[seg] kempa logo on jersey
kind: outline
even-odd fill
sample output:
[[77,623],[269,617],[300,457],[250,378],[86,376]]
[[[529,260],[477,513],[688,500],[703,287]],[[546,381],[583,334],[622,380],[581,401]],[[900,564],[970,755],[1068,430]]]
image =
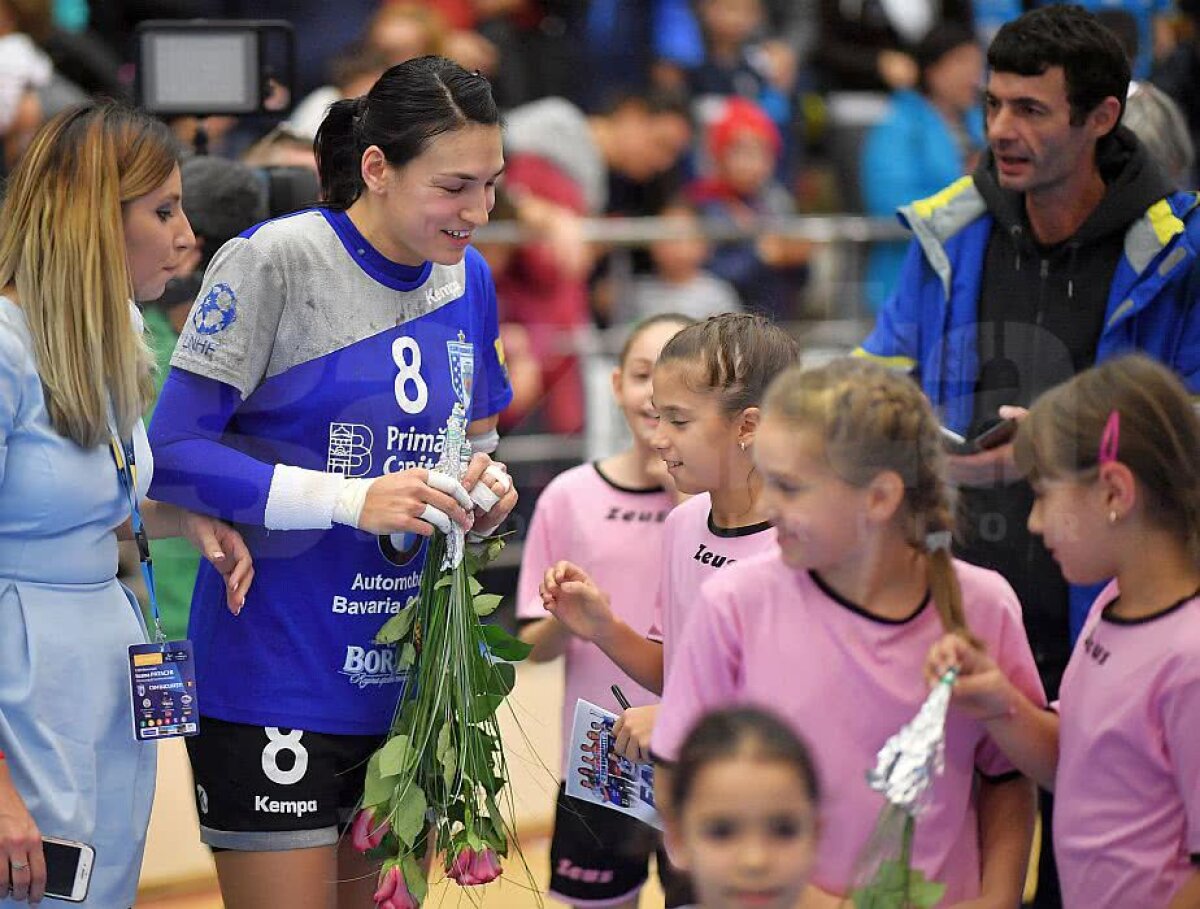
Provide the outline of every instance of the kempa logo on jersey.
[[262,813],[281,814],[289,814],[299,817],[318,811],[318,800],[276,800],[259,794],[255,799],[255,811]]
[[457,279],[436,288],[432,287],[427,288],[426,293],[427,302],[432,305],[441,303],[449,299],[461,296],[463,292],[463,286]]
[[396,655],[392,648],[365,648],[354,645],[348,645],[343,666],[339,672],[344,675],[351,684],[363,689],[368,687],[392,684],[402,681],[406,675],[402,672],[397,672],[395,667]]

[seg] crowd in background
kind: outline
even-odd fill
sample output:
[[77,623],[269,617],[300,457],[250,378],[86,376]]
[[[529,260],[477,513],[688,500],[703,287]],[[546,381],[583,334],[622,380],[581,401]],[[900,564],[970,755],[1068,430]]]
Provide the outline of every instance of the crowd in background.
[[[980,98],[986,40],[1031,3],[1009,0],[887,2],[883,0],[655,0],[643,3],[597,0],[358,0],[344,3],[214,0],[90,4],[82,0],[0,0],[0,131],[4,165],[10,168],[39,123],[88,94],[133,98],[136,24],[154,18],[284,18],[295,26],[296,74],[288,110],[276,116],[209,117],[202,124],[212,155],[244,161],[265,185],[268,215],[311,203],[317,192],[312,140],[330,102],[363,94],[386,67],[421,54],[442,54],[489,77],[505,115],[508,170],[492,220],[513,219],[537,232],[537,242],[486,248],[497,282],[507,350],[516,375],[517,397],[503,428],[575,433],[584,425],[577,333],[669,309],[698,317],[746,307],[785,321],[805,318],[812,242],[759,229],[753,238],[706,240],[699,221],[747,231],[765,219],[801,213],[851,212],[891,217],[899,204],[930,195],[973,167],[983,146]],[[1191,140],[1200,118],[1190,86],[1200,55],[1193,5],[1104,4],[1103,16],[1127,47],[1146,102],[1129,108],[1161,142],[1173,179],[1191,185]],[[599,215],[666,216],[678,232],[633,256],[634,281],[613,285],[605,249],[585,242],[579,218]],[[873,310],[883,304],[897,276],[902,245],[878,244],[862,276],[862,296]],[[190,214],[219,204],[203,186],[188,198]],[[196,119],[179,117],[171,126],[188,145],[196,141]]]

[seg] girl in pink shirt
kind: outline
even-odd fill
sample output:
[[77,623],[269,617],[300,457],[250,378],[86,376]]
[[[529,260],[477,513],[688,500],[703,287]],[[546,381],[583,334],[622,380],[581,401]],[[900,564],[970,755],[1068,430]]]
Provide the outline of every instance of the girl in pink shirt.
[[1021,423],[1014,447],[1018,465],[1030,475],[1036,498],[1029,520],[1030,530],[1042,536],[1070,583],[1091,585],[1114,577],[1093,604],[1065,673],[1057,713],[1029,703],[991,656],[950,635],[929,653],[930,672],[956,664],[962,673],[954,692],[956,709],[983,721],[994,739],[1018,767],[1056,794],[1053,822],[1055,852],[1065,909],[1193,909],[1200,906],[1200,582],[1200,424],[1184,386],[1166,367],[1138,354],[1109,361],[1042,395]]
[[[929,648],[950,628],[983,643],[1034,701],[1043,697],[1015,594],[999,574],[953,560],[948,551],[952,514],[937,421],[918,387],[906,377],[863,361],[845,359],[814,370],[788,370],[770,386],[756,439],[755,460],[764,483],[763,507],[777,529],[778,548],[735,565],[705,585],[673,662],[653,738],[657,791],[668,794],[684,734],[703,712],[741,702],[770,706],[811,743],[824,790],[820,844],[801,906],[807,909],[839,908],[855,885],[856,859],[863,853],[884,802],[864,779],[883,743],[916,713],[927,693],[922,671]],[[982,722],[956,715],[945,727],[945,771],[931,785],[929,806],[917,822],[911,860],[928,878],[947,885],[941,907],[1017,906],[1020,902],[1033,827],[1034,789],[997,750]]]
[[782,720],[768,712],[747,707],[706,713],[690,732],[682,745],[676,772],[672,775],[671,812],[664,818],[672,852],[692,874],[699,909],[795,909],[812,867],[819,830],[818,809],[820,794],[815,768],[808,749]]
[[[629,681],[596,646],[573,637],[561,623],[543,609],[538,590],[546,566],[567,558],[583,564],[608,588],[618,593],[614,601],[623,621],[645,634],[654,620],[649,604],[638,594],[660,574],[664,522],[678,498],[662,462],[649,444],[658,424],[650,401],[652,369],[664,344],[693,319],[666,313],[643,321],[630,333],[612,377],[613,393],[632,433],[632,443],[626,450],[594,464],[579,465],[556,477],[539,496],[524,545],[517,597],[517,618],[525,623],[519,636],[534,646],[529,658],[537,663],[565,656],[565,686],[562,719],[564,754],[561,772],[565,780],[575,705],[580,698],[616,710],[609,686],[619,681],[630,703],[639,706],[657,703],[657,695]],[[659,839],[647,826],[618,813],[567,798],[559,791],[551,850],[550,895],[574,906],[635,907]],[[660,859],[660,878],[669,897],[679,889],[678,875],[672,876]]]
[[[540,591],[545,608],[580,639],[593,642],[632,678],[648,690],[661,693],[665,671],[672,665],[674,645],[697,598],[700,585],[720,569],[773,546],[773,534],[761,505],[762,481],[752,462],[762,398],[772,378],[797,361],[799,349],[795,339],[760,315],[723,314],[683,329],[663,348],[653,373],[653,404],[659,419],[651,443],[680,491],[694,496],[668,516],[664,532],[662,572],[659,579],[645,578],[641,600],[644,606],[654,603],[656,622],[649,637],[623,620],[610,603],[610,595],[584,569],[567,560],[546,569]],[[617,750],[634,760],[647,761],[657,706],[627,710],[614,728]]]

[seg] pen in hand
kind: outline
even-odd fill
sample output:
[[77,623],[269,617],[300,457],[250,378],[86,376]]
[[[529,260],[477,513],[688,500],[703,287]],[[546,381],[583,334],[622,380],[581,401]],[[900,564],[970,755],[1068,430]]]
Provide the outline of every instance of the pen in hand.
[[612,684],[611,690],[622,710],[627,710],[631,708],[631,705],[618,685]]

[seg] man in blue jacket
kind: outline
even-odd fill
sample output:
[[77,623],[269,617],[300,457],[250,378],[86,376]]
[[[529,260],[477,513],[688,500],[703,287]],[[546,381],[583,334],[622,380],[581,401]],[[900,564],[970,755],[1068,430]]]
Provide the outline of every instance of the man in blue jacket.
[[[933,196],[902,208],[901,217],[914,233],[897,286],[881,311],[875,329],[855,354],[913,371],[949,428],[970,438],[996,419],[1001,407],[1027,407],[1039,394],[1093,364],[1137,348],[1174,367],[1193,390],[1200,388],[1200,272],[1196,268],[1200,231],[1197,194],[1175,192],[1132,133],[1120,126],[1131,68],[1114,36],[1079,6],[1054,5],[1032,11],[1002,27],[988,50],[989,76],[985,98],[988,150],[976,171]],[[1055,697],[1070,651],[1070,631],[1078,628],[1094,591],[1069,590],[1055,562],[1025,526],[1033,498],[1029,486],[1017,478],[1010,443],[982,454],[950,458],[952,475],[960,487],[963,507],[963,557],[1004,573],[1022,600],[1026,627],[1048,696]]]

